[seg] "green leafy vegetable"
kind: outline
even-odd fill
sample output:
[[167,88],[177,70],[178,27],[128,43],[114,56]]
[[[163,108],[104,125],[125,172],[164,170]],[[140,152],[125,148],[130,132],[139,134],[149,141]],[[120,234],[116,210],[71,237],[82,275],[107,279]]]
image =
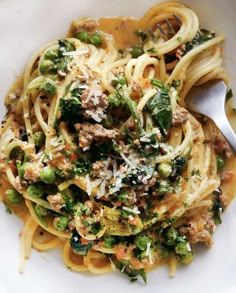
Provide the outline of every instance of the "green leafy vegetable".
[[116,265],[119,270],[124,274],[128,276],[130,281],[133,282],[137,281],[139,276],[141,277],[145,284],[147,284],[147,278],[145,270],[143,269],[135,270],[137,269],[131,269],[127,266],[121,262],[117,262]]
[[103,227],[100,223],[101,222],[97,222],[91,225],[91,233],[95,235],[97,235],[99,232],[100,231],[104,228]]
[[170,100],[170,98],[166,89],[162,89],[164,90],[159,91],[149,100],[145,106],[144,110],[150,114],[155,124],[159,127],[162,134],[166,136],[169,132],[171,127],[172,121],[172,110]]
[[220,196],[222,193],[221,189],[219,188],[213,192],[213,199],[214,201],[212,209],[213,215],[213,219],[216,225],[217,224],[221,224],[222,222],[220,214],[224,211],[222,204],[220,200]]
[[136,235],[134,242],[137,248],[143,251],[145,251],[147,248],[148,243],[151,243],[151,239],[148,236],[144,235],[138,235],[137,237]]
[[[159,142],[158,142],[156,133],[147,132],[142,136],[139,139],[139,144],[137,145],[134,144],[132,139],[132,142],[131,140],[132,146],[142,157],[144,157],[148,158],[155,157],[159,152]],[[146,138],[148,138],[147,142],[146,139]]]
[[62,198],[64,199],[65,203],[63,207],[62,206],[62,211],[66,211],[65,212],[73,214],[75,204],[75,200],[67,195],[67,194],[62,193]]
[[55,82],[51,79],[48,79],[48,78],[44,80],[40,87],[40,89],[43,93],[44,94],[49,97],[54,96],[57,90],[57,87]]
[[171,246],[175,246],[176,243],[178,239],[178,233],[176,229],[172,227],[168,227],[165,231],[164,229],[164,241],[167,245]]
[[108,98],[109,106],[112,108],[116,108],[121,106],[124,105],[124,100],[122,96],[120,95],[118,91],[115,91],[115,92],[109,95]]
[[81,241],[81,237],[76,230],[75,228],[72,233],[72,235],[70,239],[70,244],[74,252],[84,256],[87,255],[87,254],[89,250],[92,246],[92,242],[88,242],[87,244],[82,244]]
[[226,101],[230,100],[233,96],[233,94],[232,89],[229,89],[226,95]]
[[137,103],[133,100],[131,98],[127,93],[126,90],[125,79],[123,79],[120,82],[121,87],[116,91],[108,96],[108,98],[109,104],[111,108],[123,107],[123,108],[127,107],[133,117],[136,124],[138,133],[141,135],[145,134],[143,128],[141,124],[140,116],[137,109]]
[[12,214],[12,212],[10,208],[6,202],[4,200],[3,202],[5,209],[6,213],[8,214]]
[[142,46],[137,46],[139,45],[135,46],[134,46],[131,51],[132,58],[137,58],[143,54],[144,52]]
[[89,160],[77,160],[72,162],[73,165],[70,170],[69,168],[67,171],[70,173],[70,178],[74,178],[76,176],[80,176],[89,173],[92,167],[91,168],[91,164]]
[[191,42],[187,42],[185,45],[185,49],[183,53],[183,56],[195,47],[200,45],[209,40],[210,40],[215,37],[215,33],[205,29],[202,29],[198,31],[195,36]]
[[34,210],[38,218],[42,224],[43,226],[47,228],[48,226],[47,222],[45,221],[43,217],[47,215],[48,214],[48,210],[41,206],[37,204],[34,204]]
[[137,110],[137,105],[135,101],[133,101],[127,94],[123,96],[125,97],[124,98],[127,105],[131,113],[131,114],[133,117],[137,127],[138,132],[140,135],[144,134],[144,132],[141,122],[139,114]]
[[60,121],[64,121],[68,122],[68,126],[71,128],[73,128],[75,123],[80,121],[81,119],[81,102],[79,98],[77,97],[71,96],[73,97],[67,98],[64,97],[60,98],[59,105],[58,109],[59,115],[58,121],[57,120],[55,126],[59,123],[57,122]]
[[171,174],[171,179],[175,180],[177,177],[181,176],[182,173],[186,166],[186,160],[183,156],[179,155],[181,156],[178,156],[172,161],[173,165],[172,170],[173,170]]
[[105,237],[104,235],[104,247],[109,248],[113,248],[116,243],[116,241],[115,236],[110,235],[106,235]]
[[141,41],[144,42],[147,38],[147,34],[140,30],[136,31],[135,30],[135,34],[140,37]]
[[184,264],[188,264],[192,261],[193,257],[193,252],[190,245],[186,240],[182,239],[178,242],[175,247],[175,252],[178,259],[180,263]]

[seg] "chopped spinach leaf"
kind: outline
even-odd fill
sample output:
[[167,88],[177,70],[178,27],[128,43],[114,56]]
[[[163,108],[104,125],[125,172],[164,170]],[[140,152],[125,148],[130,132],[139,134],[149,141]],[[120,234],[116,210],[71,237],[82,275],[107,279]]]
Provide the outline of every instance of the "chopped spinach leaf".
[[220,200],[220,195],[222,194],[222,190],[219,188],[213,192],[213,199],[214,201],[212,209],[213,215],[213,219],[216,225],[217,224],[221,224],[222,222],[220,214],[224,211],[222,204]]
[[97,222],[93,224],[92,223],[91,229],[91,233],[95,235],[97,235],[99,232],[100,231],[104,228],[103,227],[100,223],[101,222]]
[[81,241],[81,237],[76,230],[75,228],[72,232],[72,235],[70,239],[70,244],[74,252],[76,253],[84,256],[88,254],[88,252],[92,246],[92,242],[91,241],[86,244],[82,244]]
[[62,211],[66,210],[64,211],[68,213],[73,213],[74,209],[75,201],[66,194],[62,194],[62,198],[64,199],[65,203],[62,209]]
[[135,34],[141,38],[142,42],[144,42],[147,38],[147,34],[140,30],[136,31],[135,30]]
[[73,166],[72,165],[71,169],[66,170],[69,172],[70,176],[70,178],[74,178],[76,176],[81,176],[90,172],[91,168],[91,164],[90,161],[86,160],[79,160],[77,161],[72,162]]
[[226,101],[230,100],[233,96],[233,94],[232,89],[229,89],[226,95]]
[[205,29],[202,29],[198,31],[195,36],[191,42],[187,42],[185,45],[185,50],[184,48],[183,55],[185,55],[187,53],[195,47],[200,45],[209,40],[210,40],[215,37],[215,33]]
[[186,166],[186,160],[183,156],[179,155],[181,156],[178,156],[172,161],[173,165],[172,170],[173,170],[170,176],[171,179],[174,180],[180,176],[181,176],[182,173]]
[[133,282],[137,281],[139,276],[141,277],[145,284],[147,284],[147,278],[145,270],[143,269],[135,270],[137,269],[131,269],[122,262],[117,262],[116,265],[119,270],[123,273],[128,276],[130,281]]
[[116,243],[116,239],[115,236],[110,235],[106,235],[105,237],[104,235],[104,247],[109,248],[113,248]]
[[80,99],[76,96],[76,97],[73,96],[69,98],[61,97],[59,102],[58,113],[58,117],[55,123],[55,129],[58,126],[60,121],[64,121],[68,123],[69,129],[73,129],[75,123],[80,122],[82,117],[81,104],[81,103]]
[[171,127],[172,121],[172,110],[170,100],[170,98],[168,94],[168,91],[163,89],[164,90],[159,91],[149,100],[145,106],[144,110],[150,114],[154,122],[160,129],[161,133],[165,136],[169,133]]

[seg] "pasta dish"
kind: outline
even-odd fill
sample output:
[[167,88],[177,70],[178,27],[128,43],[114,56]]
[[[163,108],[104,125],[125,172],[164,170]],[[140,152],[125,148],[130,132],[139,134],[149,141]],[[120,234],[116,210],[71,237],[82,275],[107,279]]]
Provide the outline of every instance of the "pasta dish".
[[[179,2],[166,2],[154,6],[140,20],[127,17],[103,18],[98,19],[84,18],[73,21],[66,36],[42,47],[32,55],[22,76],[17,79],[7,94],[5,101],[7,113],[1,124],[0,141],[0,198],[10,210],[20,216],[24,223],[21,235],[19,271],[23,272],[25,259],[29,257],[32,247],[41,252],[60,245],[65,265],[73,271],[100,274],[118,270],[125,274],[133,281],[140,277],[146,282],[146,273],[164,264],[169,264],[170,276],[174,276],[177,264],[189,264],[193,260],[195,244],[202,243],[209,247],[213,245],[213,235],[217,224],[221,223],[221,214],[233,198],[235,190],[232,185],[236,168],[236,162],[228,145],[214,123],[205,117],[192,113],[186,109],[185,98],[192,87],[203,84],[212,79],[222,79],[228,86],[228,77],[222,66],[221,46],[225,36],[201,28],[198,17],[193,10]],[[228,105],[233,92],[229,90],[227,95]]]

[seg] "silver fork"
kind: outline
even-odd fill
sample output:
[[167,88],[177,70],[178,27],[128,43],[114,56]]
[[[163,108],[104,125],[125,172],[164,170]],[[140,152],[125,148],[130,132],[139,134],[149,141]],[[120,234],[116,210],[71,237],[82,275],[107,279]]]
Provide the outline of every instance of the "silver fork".
[[194,87],[190,90],[185,99],[186,104],[189,109],[197,113],[203,114],[213,120],[216,125],[219,129],[227,141],[231,149],[236,157],[236,135],[229,122],[225,112],[225,101],[227,89],[226,84],[221,80],[217,79],[215,80],[211,80],[204,84],[199,86]]

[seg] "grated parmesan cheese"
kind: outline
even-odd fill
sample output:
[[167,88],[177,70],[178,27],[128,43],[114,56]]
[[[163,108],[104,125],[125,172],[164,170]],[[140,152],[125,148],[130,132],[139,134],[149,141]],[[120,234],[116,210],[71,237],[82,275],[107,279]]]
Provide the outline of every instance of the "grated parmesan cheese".
[[91,182],[90,179],[89,174],[86,174],[85,179],[87,192],[89,196],[91,196],[92,188]]
[[140,214],[140,212],[137,207],[138,206],[134,206],[134,208],[132,209],[128,207],[125,207],[124,205],[123,210],[124,210],[131,213],[136,215]]
[[64,56],[74,56],[81,55],[85,54],[89,52],[89,49],[85,47],[83,48],[75,50],[77,51],[64,52],[63,55]]
[[10,93],[9,96],[10,99],[13,100],[17,98],[15,97],[17,97],[15,93]]
[[153,264],[153,261],[150,248],[151,246],[151,242],[148,242],[147,245],[146,254],[145,252],[146,256],[148,256],[150,264]]
[[87,114],[90,116],[91,116],[92,119],[99,123],[100,122],[102,121],[102,117],[101,119],[96,112],[95,114],[94,112],[90,110],[87,110],[85,111],[86,113]]

